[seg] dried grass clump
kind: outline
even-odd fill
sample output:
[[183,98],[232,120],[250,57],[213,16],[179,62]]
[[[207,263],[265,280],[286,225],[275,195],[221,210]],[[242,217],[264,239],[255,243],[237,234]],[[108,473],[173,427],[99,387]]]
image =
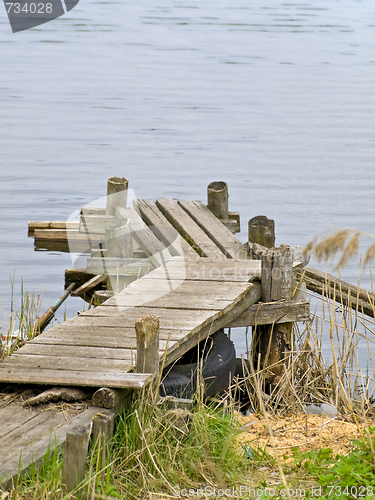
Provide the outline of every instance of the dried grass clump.
[[[306,254],[313,252],[318,262],[323,260],[326,262],[330,259],[334,259],[337,254],[341,253],[340,259],[336,267],[336,270],[347,265],[350,260],[358,255],[360,238],[364,236],[374,238],[375,236],[365,232],[352,229],[342,229],[332,234],[321,239],[315,238],[308,243],[304,252]],[[365,267],[372,261],[375,256],[375,243],[374,243],[368,247],[363,262],[363,266]]]

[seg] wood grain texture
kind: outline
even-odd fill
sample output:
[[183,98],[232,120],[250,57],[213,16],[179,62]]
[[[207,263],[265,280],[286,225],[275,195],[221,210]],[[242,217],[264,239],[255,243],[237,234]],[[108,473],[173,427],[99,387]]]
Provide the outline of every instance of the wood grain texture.
[[168,220],[155,204],[151,200],[139,199],[134,201],[134,205],[139,212],[142,218],[161,242],[163,242],[174,256],[183,255],[189,258],[197,258],[199,256],[186,240],[180,236],[177,230],[172,226]]
[[249,258],[242,242],[236,238],[232,232],[223,225],[217,217],[200,201],[185,201],[181,200],[177,202],[185,211],[198,225],[205,233],[219,248],[228,259],[246,259]]
[[197,252],[203,257],[222,259],[224,254],[221,251],[217,246],[185,211],[172,199],[163,198],[156,201],[157,206],[172,225],[188,242],[194,249]]
[[283,323],[303,321],[307,321],[310,317],[310,305],[308,301],[302,300],[304,301],[285,301],[265,303],[259,303],[250,307],[230,323],[225,326],[228,327],[241,327],[261,325],[266,325],[276,323]]

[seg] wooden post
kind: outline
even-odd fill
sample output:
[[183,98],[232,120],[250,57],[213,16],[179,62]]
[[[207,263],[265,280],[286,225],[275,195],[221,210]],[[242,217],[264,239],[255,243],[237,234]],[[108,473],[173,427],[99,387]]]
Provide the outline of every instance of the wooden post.
[[114,414],[105,414],[97,413],[93,418],[93,441],[96,446],[99,453],[101,449],[101,470],[106,466],[107,453],[109,452],[111,445],[111,441],[113,437],[114,427]]
[[275,224],[274,220],[269,219],[265,216],[256,216],[249,220],[248,225],[248,241],[261,245],[268,248],[271,248],[275,246]]
[[86,461],[87,457],[90,434],[90,427],[77,426],[67,433],[64,451],[64,455],[62,469],[62,482],[65,494],[69,493],[75,489],[85,478]]
[[106,212],[107,215],[115,215],[115,211],[116,207],[127,207],[127,200],[128,180],[125,178],[115,177],[111,177],[108,181],[107,189]]
[[[266,381],[275,386],[280,380],[288,364],[288,353],[292,347],[292,327],[293,323],[287,323],[258,326],[253,332],[254,366],[256,366],[259,352],[261,356],[261,368],[265,368],[274,364],[266,376]],[[262,255],[262,272],[261,276],[262,294],[262,302],[270,302],[280,300],[291,300],[294,287],[293,258],[293,253],[292,248],[288,245],[281,245],[280,248],[272,248]]]
[[139,373],[155,373],[157,377],[159,370],[159,319],[153,315],[147,315],[135,321],[135,326],[137,338],[137,352],[136,371]]
[[228,187],[226,182],[220,181],[216,181],[218,182],[213,182],[208,185],[207,192],[208,203],[207,205],[210,210],[217,218],[222,219],[228,219]]

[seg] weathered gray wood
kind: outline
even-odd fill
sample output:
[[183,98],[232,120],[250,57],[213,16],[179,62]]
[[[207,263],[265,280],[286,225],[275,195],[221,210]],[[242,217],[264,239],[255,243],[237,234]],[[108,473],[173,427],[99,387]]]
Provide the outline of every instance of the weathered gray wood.
[[106,214],[114,215],[116,208],[121,207],[127,207],[127,201],[128,179],[121,177],[112,177],[108,179],[107,188],[106,210]]
[[[90,373],[106,372],[107,373],[115,371],[122,372],[131,369],[131,362],[132,354],[130,349],[124,349],[124,355],[123,359],[112,359],[94,358],[75,356],[64,356],[41,354],[22,354],[23,351],[19,350],[8,358],[1,362],[0,367],[1,373],[16,366],[22,367],[26,367],[30,366],[36,369],[60,370],[65,372],[71,370],[85,372],[82,376],[90,376]],[[67,350],[69,346],[65,346],[64,349]],[[67,383],[63,385],[73,385]]]
[[[261,325],[253,332],[253,344],[255,348],[253,352],[254,362],[257,363],[259,353],[261,357],[261,367],[265,368],[272,365],[272,371],[266,374],[266,379],[270,384],[274,386],[278,384],[282,377],[288,364],[288,354],[292,348],[292,323]],[[293,252],[290,246],[282,244],[280,248],[272,248],[262,255],[262,302],[268,302],[282,300],[291,300],[294,287],[293,256]]]
[[[68,364],[66,370],[57,370],[26,366],[23,364],[19,365],[15,364],[4,368],[1,363],[0,368],[0,378],[2,382],[11,383],[27,383],[45,385],[79,385],[83,387],[100,387],[104,385],[113,388],[129,388],[140,389],[149,383],[153,378],[153,374],[127,373],[124,369],[124,372],[87,372],[70,369]],[[130,363],[127,369],[129,370],[134,366]]]
[[308,301],[302,300],[300,301],[287,301],[263,303],[259,303],[252,306],[226,326],[230,328],[239,327],[263,325],[267,325],[275,323],[288,323],[302,321],[307,321],[310,317],[310,305]]
[[159,319],[154,315],[149,315],[139,318],[135,323],[135,328],[137,336],[137,354],[136,371],[139,373],[155,373],[157,376],[159,365]]
[[[89,408],[73,419],[69,422],[62,425],[69,414],[66,412],[62,413],[54,412],[50,412],[50,420],[38,428],[40,435],[37,439],[26,440],[18,446],[15,446],[11,449],[7,449],[3,455],[5,460],[0,466],[0,475],[2,488],[6,488],[10,486],[10,482],[14,476],[25,471],[34,463],[39,464],[48,451],[52,451],[58,446],[64,443],[68,431],[77,425],[86,425],[90,424],[93,414],[97,413],[97,408]],[[18,414],[13,407],[13,415]]]
[[114,295],[114,292],[111,290],[99,290],[94,293],[94,298],[93,303],[94,307],[101,304],[110,298]]
[[64,451],[62,470],[62,483],[65,494],[73,491],[85,479],[86,461],[87,457],[89,440],[91,431],[91,427],[77,426],[67,433]]
[[105,274],[99,274],[89,280],[78,288],[73,291],[72,295],[76,296],[85,294],[93,288],[104,281],[107,277],[107,275]]
[[28,221],[28,230],[30,235],[37,229],[55,229],[64,230],[68,229],[73,230],[79,230],[79,222],[69,221]]
[[70,402],[73,401],[78,401],[87,399],[90,397],[90,393],[80,388],[74,387],[53,387],[34,397],[27,399],[23,404],[23,406],[34,406],[48,402],[61,400]]
[[96,446],[97,450],[101,452],[101,468],[103,469],[106,464],[107,457],[111,447],[114,430],[114,414],[97,413],[93,418],[93,426],[92,431],[94,446]]
[[293,256],[293,251],[289,245],[281,245],[279,249],[269,249],[262,257],[262,270],[261,274],[262,290],[262,302],[269,302],[277,300],[291,300],[294,287]]
[[93,405],[97,407],[109,409],[113,410],[113,409],[117,408],[130,398],[132,391],[129,389],[113,389],[106,387],[98,389],[93,395],[92,400]]
[[91,274],[119,275],[139,278],[140,277],[154,269],[153,265],[149,259],[123,258],[107,257],[103,258],[97,257],[92,258],[87,258],[87,264],[86,271]]
[[105,229],[105,242],[107,250],[107,257],[126,258],[133,258],[133,245],[132,230],[129,218],[118,221],[116,224],[110,226]]
[[171,255],[183,255],[189,258],[196,258],[200,256],[197,253],[189,244],[186,240],[179,235],[178,231],[174,228],[163,214],[151,200],[139,199],[134,201],[135,209],[139,211],[142,218],[156,236],[170,251]]
[[100,234],[94,234],[86,235],[85,233],[81,233],[77,230],[70,230],[48,229],[42,229],[40,230],[34,230],[34,236],[35,240],[41,241],[46,240],[60,242],[71,242],[86,243],[89,245],[95,243],[104,242],[104,237]]
[[147,226],[132,207],[120,208],[116,210],[116,216],[129,219],[131,224],[133,237],[143,251],[155,266],[163,265],[166,260],[170,259],[172,255],[166,247]]
[[165,216],[175,229],[177,229],[183,238],[193,247],[196,252],[203,257],[215,258],[219,260],[224,260],[225,256],[217,246],[180,206],[172,199],[163,198],[156,201],[157,206]]
[[228,305],[236,298],[241,289],[243,290],[247,288],[247,284],[242,282],[237,283],[233,282],[226,283],[224,287],[221,282],[199,281],[192,282],[188,281],[183,282],[177,288],[173,288],[173,283],[166,280],[146,280],[140,279],[133,283],[126,289],[104,303],[101,307],[108,307],[112,305],[117,305],[120,309],[123,307],[131,307],[141,305],[144,307],[154,307],[176,309],[219,309]]
[[107,257],[107,249],[105,248],[92,248],[91,251],[91,257],[93,257],[102,258]]
[[[241,281],[245,282],[261,278],[261,262],[254,260],[238,261],[231,259],[226,259],[221,262],[215,260],[203,259],[197,259],[193,261],[181,260],[174,258],[167,262],[168,279],[173,280],[202,281],[215,281],[228,282],[232,281],[237,282]],[[165,269],[160,267],[143,278],[151,280],[165,278]]]
[[248,241],[261,245],[268,248],[271,248],[275,246],[275,224],[273,219],[269,219],[265,216],[256,216],[249,220],[248,225]]
[[201,228],[207,235],[219,248],[227,258],[239,260],[240,259],[246,259],[249,258],[242,242],[235,237],[230,230],[225,227],[201,201],[189,201],[181,200],[177,202]]
[[96,207],[85,205],[87,206],[82,207],[81,211],[81,215],[106,215],[106,209],[102,207]]
[[109,227],[114,226],[118,223],[118,219],[113,215],[89,215],[85,214],[81,216],[79,228],[80,233],[89,233],[91,236],[91,233],[105,235],[105,230]]
[[208,208],[217,218],[222,219],[228,219],[228,188],[227,183],[221,181],[216,182],[209,183],[207,190]]
[[165,359],[165,363],[167,366],[173,362],[190,349],[194,347],[202,340],[218,330],[234,319],[249,307],[259,301],[261,294],[261,286],[259,282],[254,282],[253,284],[249,284],[243,292],[237,296],[237,298],[228,304],[220,311],[211,317],[211,321],[203,327],[200,325],[190,331],[188,335],[181,341],[172,345],[167,351]]
[[240,226],[240,213],[238,212],[228,212],[228,218],[226,219],[219,219],[222,224],[230,230],[233,234],[238,233],[241,231]]

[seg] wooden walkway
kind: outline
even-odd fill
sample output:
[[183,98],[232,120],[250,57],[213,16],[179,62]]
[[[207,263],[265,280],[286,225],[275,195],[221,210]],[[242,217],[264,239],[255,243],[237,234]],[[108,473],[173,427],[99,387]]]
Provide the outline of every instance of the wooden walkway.
[[22,347],[0,364],[0,382],[10,382],[55,385],[70,385],[121,388],[126,387],[139,388],[151,380],[152,374],[129,373],[134,369],[136,358],[136,344],[135,321],[146,314],[155,314],[160,320],[160,357],[168,364],[180,356],[204,338],[227,324],[260,299],[260,284],[249,283],[249,279],[260,278],[260,261],[228,261],[218,262],[201,259],[197,261],[185,261],[176,256],[167,263],[167,278],[164,268],[159,268],[130,284],[127,288],[105,303],[45,332]]
[[[85,272],[112,277],[120,274],[133,283],[101,305],[48,330],[26,344],[0,363],[0,384],[37,384],[43,386],[85,386],[89,388],[140,389],[152,380],[154,374],[134,373],[137,354],[135,320],[152,313],[159,318],[159,358],[161,366],[170,364],[209,335],[224,327],[302,320],[308,317],[309,310],[307,302],[257,304],[261,297],[261,262],[249,259],[242,243],[199,201],[175,201],[171,199],[159,199],[155,204],[149,200],[135,200],[134,209],[123,208],[116,211],[116,217],[130,219],[137,248],[131,258],[108,257],[105,250],[94,247],[104,241],[105,226],[114,216],[109,216],[97,209],[82,216],[80,224],[62,223],[30,224],[30,231],[34,232],[36,242],[65,242],[67,248],[71,241],[85,245],[90,242],[92,253]],[[66,434],[74,425],[90,425],[94,414],[109,411],[93,407],[91,402],[82,404],[78,415],[51,404],[41,410],[32,410],[22,406],[21,401],[26,390],[17,396],[15,401],[0,398],[0,417],[3,425],[0,431],[0,484],[4,483],[31,463],[40,460],[47,451],[64,442]],[[121,401],[112,411],[115,415],[123,408],[125,391],[117,391]],[[98,276],[98,283],[104,278]]]

